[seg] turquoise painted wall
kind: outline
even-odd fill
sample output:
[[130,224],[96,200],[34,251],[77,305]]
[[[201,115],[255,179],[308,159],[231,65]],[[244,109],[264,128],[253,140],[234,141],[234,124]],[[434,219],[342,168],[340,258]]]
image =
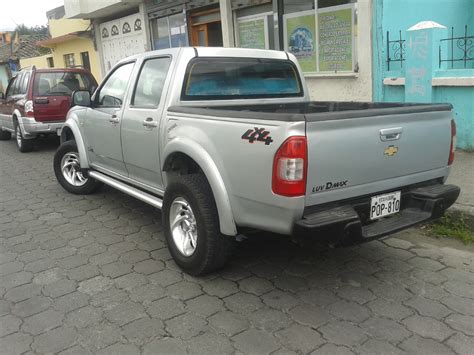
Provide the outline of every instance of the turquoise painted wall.
[[[455,27],[455,36],[463,34],[464,25],[468,25],[469,35],[474,35],[474,0],[373,0],[372,16],[373,26],[372,38],[373,44],[373,100],[389,102],[405,101],[405,86],[388,86],[383,84],[383,79],[390,77],[405,77],[405,67],[401,67],[398,63],[391,63],[391,70],[387,71],[386,50],[387,52],[386,32],[390,31],[391,40],[397,36],[402,29],[402,39],[406,39],[406,30],[418,22],[431,20],[448,27],[450,35],[450,28]],[[457,126],[457,138],[458,148],[470,150],[474,150],[474,86],[467,87],[434,87],[433,92],[433,102],[448,102],[453,104],[453,111]],[[474,62],[470,62],[466,69],[457,66],[458,69],[434,69],[433,77],[474,77]]]

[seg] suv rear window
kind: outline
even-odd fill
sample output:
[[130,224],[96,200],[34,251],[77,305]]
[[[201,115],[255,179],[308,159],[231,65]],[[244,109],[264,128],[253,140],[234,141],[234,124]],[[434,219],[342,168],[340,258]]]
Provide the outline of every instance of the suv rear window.
[[70,96],[75,90],[92,90],[95,84],[90,75],[82,73],[66,72],[42,72],[36,73],[33,90],[33,95],[38,96]]
[[182,93],[182,100],[211,100],[269,98],[303,96],[303,92],[297,69],[291,61],[285,60],[273,60],[250,58],[196,58],[189,63]]

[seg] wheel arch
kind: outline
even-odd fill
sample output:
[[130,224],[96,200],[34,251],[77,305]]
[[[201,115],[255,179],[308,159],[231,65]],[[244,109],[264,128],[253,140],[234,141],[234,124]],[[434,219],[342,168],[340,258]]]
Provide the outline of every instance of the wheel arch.
[[216,165],[208,153],[203,147],[191,140],[179,138],[168,143],[164,151],[162,169],[166,174],[166,179],[170,178],[169,175],[172,171],[178,171],[181,173],[195,173],[201,171],[208,181],[214,196],[219,216],[220,231],[225,235],[237,235],[237,230],[231,208],[229,197],[226,189],[224,181]]
[[64,125],[61,131],[60,142],[61,144],[67,141],[71,140],[75,140],[78,150],[80,161],[81,168],[85,169],[89,168],[89,165],[86,152],[85,146],[81,135],[80,130],[75,120],[68,119]]

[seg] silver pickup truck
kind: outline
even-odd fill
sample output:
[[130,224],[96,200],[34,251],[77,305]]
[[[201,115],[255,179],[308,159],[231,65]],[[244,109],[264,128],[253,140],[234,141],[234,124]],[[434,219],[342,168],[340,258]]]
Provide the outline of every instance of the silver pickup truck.
[[334,245],[348,245],[372,240],[441,216],[456,200],[460,191],[458,187],[444,184],[454,158],[455,128],[450,104],[359,103],[353,102],[311,102],[297,60],[290,54],[280,51],[219,48],[182,48],[150,52],[124,59],[113,68],[92,96],[86,91],[76,91],[73,96],[73,105],[61,135],[61,145],[55,154],[54,169],[58,181],[67,191],[78,194],[93,193],[104,183],[135,197],[162,210],[163,226],[170,252],[178,265],[192,275],[204,274],[223,266],[229,257],[236,237],[251,230],[263,230],[291,236],[297,240],[309,239]]

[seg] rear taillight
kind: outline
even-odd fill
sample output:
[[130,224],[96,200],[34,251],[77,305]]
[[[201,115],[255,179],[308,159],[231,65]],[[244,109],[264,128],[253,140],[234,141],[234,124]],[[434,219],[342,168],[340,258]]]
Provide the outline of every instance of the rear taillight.
[[34,117],[34,105],[32,100],[29,100],[25,102],[25,113],[26,117]]
[[306,137],[302,136],[294,136],[287,139],[279,148],[275,155],[273,165],[272,189],[275,194],[286,196],[298,196],[305,195],[306,187],[307,165],[307,144]]
[[453,161],[454,161],[456,145],[456,125],[454,120],[451,120],[451,139],[450,152],[448,161],[448,165],[452,165]]

